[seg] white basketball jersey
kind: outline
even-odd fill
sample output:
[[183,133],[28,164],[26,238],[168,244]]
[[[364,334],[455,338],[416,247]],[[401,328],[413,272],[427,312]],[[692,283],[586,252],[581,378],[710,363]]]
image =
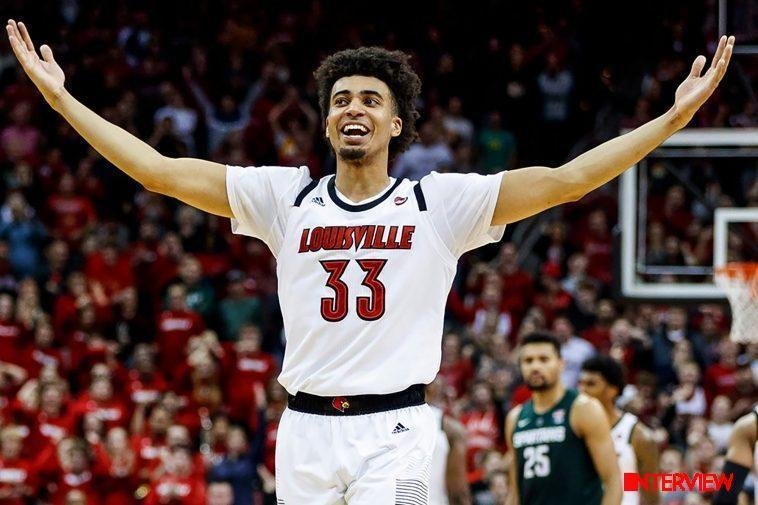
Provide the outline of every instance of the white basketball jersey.
[[499,191],[501,175],[483,176],[476,174],[430,174],[419,182],[393,178],[388,188],[372,199],[354,204],[338,193],[333,175],[313,182],[306,167],[228,167],[227,189],[233,214],[232,231],[262,238],[277,259],[278,291],[287,342],[280,382],[291,395],[301,391],[322,396],[383,394],[400,391],[414,384],[431,382],[439,370],[444,309],[459,257],[466,251],[501,239],[505,226],[490,226]]
[[429,501],[429,505],[448,505],[447,487],[446,478],[447,462],[450,446],[447,435],[442,428],[442,422],[444,415],[443,411],[434,405],[430,405],[436,419],[437,435],[436,443],[432,458],[431,471]]
[[[635,426],[639,422],[638,417],[626,411],[612,428],[611,433],[615,449],[622,478],[624,473],[635,473],[638,471],[636,454],[631,443],[632,432]],[[621,505],[639,505],[640,501],[639,491],[624,491],[623,494]]]

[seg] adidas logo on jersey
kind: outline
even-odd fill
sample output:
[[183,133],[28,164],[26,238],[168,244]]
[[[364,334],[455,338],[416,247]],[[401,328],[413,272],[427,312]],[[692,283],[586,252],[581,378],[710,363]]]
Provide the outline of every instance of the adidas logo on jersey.
[[394,429],[393,428],[392,434],[396,434],[404,432],[410,431],[408,427],[407,429],[403,424],[399,423],[398,423]]
[[320,206],[325,206],[325,204],[322,197],[315,197],[310,200],[314,203],[315,203]]

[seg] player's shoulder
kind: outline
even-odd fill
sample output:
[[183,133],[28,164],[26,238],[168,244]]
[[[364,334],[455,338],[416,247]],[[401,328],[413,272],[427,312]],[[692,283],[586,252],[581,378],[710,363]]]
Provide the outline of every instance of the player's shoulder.
[[635,416],[636,421],[631,432],[631,442],[633,445],[646,446],[657,444],[653,430],[653,429],[646,424],[641,420]]
[[523,409],[523,404],[519,404],[511,408],[507,414],[505,423],[507,432],[512,432],[516,422]]
[[742,416],[735,422],[733,430],[733,435],[738,436],[747,440],[752,440],[754,444],[758,439],[758,413],[754,410]]
[[452,184],[459,183],[466,180],[473,179],[480,179],[488,176],[472,172],[465,173],[451,172],[441,172],[433,171],[421,178],[420,183],[424,186],[438,184]]
[[286,184],[295,184],[299,183],[309,184],[312,180],[309,168],[305,166],[294,167],[290,166],[254,165],[248,166],[226,165],[227,173],[227,177],[233,180],[237,180],[244,181],[264,178],[269,180],[273,183]]
[[593,426],[598,422],[604,420],[608,425],[607,417],[601,403],[597,399],[583,393],[578,392],[571,406],[569,416],[571,425],[579,429],[578,431],[584,431],[584,428]]

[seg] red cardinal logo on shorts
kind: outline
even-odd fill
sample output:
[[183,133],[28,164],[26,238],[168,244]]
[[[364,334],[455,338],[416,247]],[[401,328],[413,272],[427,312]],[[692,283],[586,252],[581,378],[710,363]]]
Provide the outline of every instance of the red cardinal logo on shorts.
[[337,410],[341,412],[345,412],[345,411],[350,405],[348,401],[343,397],[335,397],[332,402],[332,406]]
[[395,197],[394,202],[397,206],[401,205],[406,202],[408,198],[406,197],[401,197],[397,196],[399,197]]

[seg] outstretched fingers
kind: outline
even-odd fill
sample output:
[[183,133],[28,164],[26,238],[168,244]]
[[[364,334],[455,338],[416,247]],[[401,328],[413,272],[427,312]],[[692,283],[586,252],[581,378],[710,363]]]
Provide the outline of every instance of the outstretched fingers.
[[715,53],[712,59],[711,68],[716,68],[724,53],[725,48],[727,44],[727,36],[722,36],[719,41],[719,43]]
[[717,65],[717,77],[719,81],[725,74],[731,58],[733,51],[734,44],[735,38],[732,36],[730,36],[725,48],[722,56],[719,61]]
[[706,63],[706,58],[700,54],[694,61],[691,68],[690,77],[694,77],[696,78],[700,76],[703,69]]
[[52,49],[47,45],[42,45],[40,48],[40,52],[42,57],[45,62],[50,63],[55,63],[55,58],[54,60]]
[[27,49],[31,52],[35,52],[35,49],[28,31],[24,23],[19,21],[18,27],[22,36]]
[[19,34],[13,25],[10,22],[6,27],[8,34],[11,47],[15,55],[19,61],[24,65],[26,64],[27,52],[25,45],[22,41]]

